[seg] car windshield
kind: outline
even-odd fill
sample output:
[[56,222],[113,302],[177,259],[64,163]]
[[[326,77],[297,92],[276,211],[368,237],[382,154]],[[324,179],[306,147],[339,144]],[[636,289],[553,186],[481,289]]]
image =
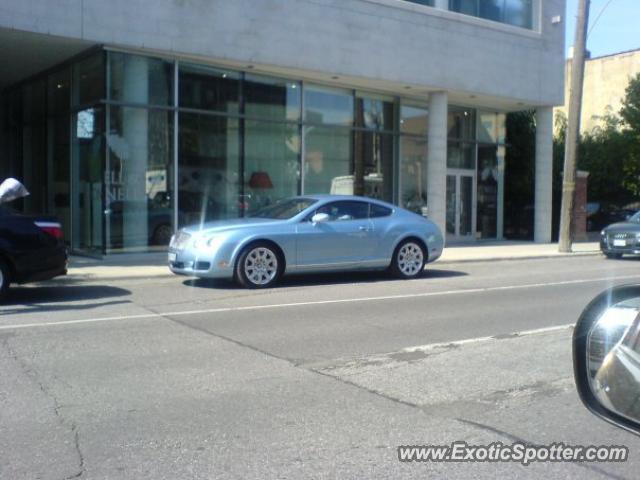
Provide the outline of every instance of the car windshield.
[[277,219],[281,220],[290,219],[318,201],[314,199],[304,198],[293,198],[280,201],[272,205],[266,206],[250,215],[249,217],[254,218]]

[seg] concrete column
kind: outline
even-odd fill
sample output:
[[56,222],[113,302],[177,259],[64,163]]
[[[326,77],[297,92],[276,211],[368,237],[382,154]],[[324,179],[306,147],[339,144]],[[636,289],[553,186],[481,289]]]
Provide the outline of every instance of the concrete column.
[[535,172],[535,210],[534,233],[534,241],[538,243],[551,243],[552,217],[553,145],[553,107],[541,107],[536,110],[536,149]]
[[449,0],[435,0],[434,5],[437,8],[445,10],[448,10],[449,6]]
[[430,94],[429,102],[428,135],[427,164],[427,201],[429,218],[437,224],[441,230],[443,235],[446,235],[446,183],[447,161],[447,128],[448,96],[446,92],[437,92]]
[[[149,133],[148,110],[139,108],[128,108],[122,110],[122,134],[128,149],[128,156],[124,158],[123,187],[124,198],[123,209],[123,247],[129,247],[146,246],[149,234],[147,216],[146,176],[148,165],[148,139]],[[125,59],[124,72],[124,98],[129,101],[141,103],[148,103],[149,93],[149,69],[146,57],[131,56]]]

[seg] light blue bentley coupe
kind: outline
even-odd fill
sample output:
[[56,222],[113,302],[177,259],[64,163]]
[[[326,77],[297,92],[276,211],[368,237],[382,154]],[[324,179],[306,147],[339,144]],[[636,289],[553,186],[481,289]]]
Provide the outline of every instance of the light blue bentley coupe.
[[177,274],[206,278],[233,278],[243,286],[250,288],[263,288],[271,286],[284,274],[373,269],[389,269],[395,276],[408,279],[418,277],[423,271],[425,264],[437,260],[442,254],[444,243],[442,234],[437,226],[426,218],[385,202],[356,196],[309,195],[285,199],[264,208],[245,218],[206,223],[181,229],[171,239],[168,257],[170,270]]

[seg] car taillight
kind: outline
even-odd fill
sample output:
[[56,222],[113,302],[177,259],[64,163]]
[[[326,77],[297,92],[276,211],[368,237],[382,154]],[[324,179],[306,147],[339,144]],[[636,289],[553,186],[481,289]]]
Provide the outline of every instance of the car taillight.
[[62,228],[60,223],[54,222],[44,222],[36,221],[35,224],[42,230],[46,233],[54,237],[54,238],[62,240],[64,236]]

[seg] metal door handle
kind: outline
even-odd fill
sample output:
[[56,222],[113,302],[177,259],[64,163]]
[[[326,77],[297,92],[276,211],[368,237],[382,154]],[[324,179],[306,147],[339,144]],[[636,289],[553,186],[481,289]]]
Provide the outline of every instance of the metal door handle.
[[359,229],[361,231],[369,231],[369,227],[365,226],[360,226]]

